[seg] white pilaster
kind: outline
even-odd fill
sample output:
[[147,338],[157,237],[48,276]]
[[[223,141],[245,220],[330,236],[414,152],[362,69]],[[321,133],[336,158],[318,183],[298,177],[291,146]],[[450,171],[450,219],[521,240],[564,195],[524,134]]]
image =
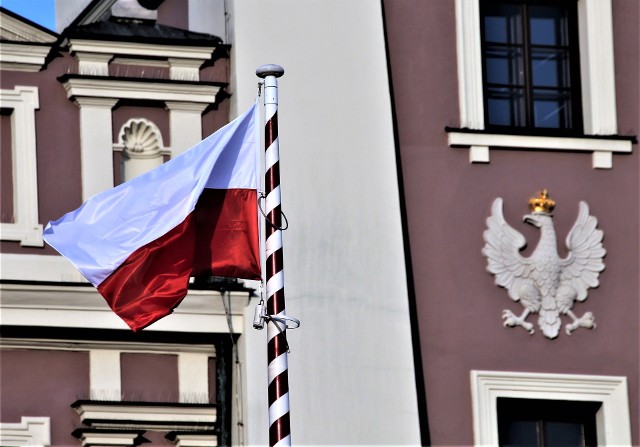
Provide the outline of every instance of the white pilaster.
[[80,108],[80,132],[81,154],[82,186],[82,197],[84,201],[96,194],[114,186],[113,164],[112,119],[111,111],[118,99],[86,97],[78,97],[75,102]]
[[187,403],[208,403],[209,390],[208,381],[208,363],[209,355],[205,353],[178,353],[178,369],[180,402]]
[[202,120],[201,115],[208,104],[183,102],[166,101],[165,103],[170,115],[170,133],[172,157],[176,156],[200,142],[202,138]]
[[113,401],[119,401],[121,397],[120,351],[112,350],[95,349],[90,351],[90,399],[104,401],[104,400]]

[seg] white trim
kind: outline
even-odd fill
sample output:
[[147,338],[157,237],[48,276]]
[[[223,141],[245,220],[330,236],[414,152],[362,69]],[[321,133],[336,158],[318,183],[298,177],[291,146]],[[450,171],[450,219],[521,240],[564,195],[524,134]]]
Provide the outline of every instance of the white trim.
[[[611,0],[578,0],[578,11],[581,83],[584,130],[587,135],[616,135],[617,129],[614,54]],[[483,99],[481,41],[479,0],[456,0],[456,24],[460,118],[460,127],[478,130],[484,130],[484,103]],[[630,152],[631,143],[627,143],[629,150],[593,149],[601,152],[593,155],[593,168],[608,169],[612,168],[612,152]],[[489,162],[488,152],[480,147],[490,145],[483,142],[478,134],[473,134],[467,138],[478,138],[469,145],[472,149],[470,156],[470,162]],[[501,147],[518,150],[527,146],[530,137],[508,137],[514,144],[507,144]],[[570,150],[584,150],[576,147],[570,141],[555,147],[543,147],[547,149]],[[565,140],[557,137],[556,142]]]
[[50,417],[27,417],[23,416],[20,423],[0,423],[0,445],[6,445],[40,447],[48,446],[51,444],[50,427]]
[[15,44],[4,42],[0,42],[0,69],[12,71],[36,72],[40,71],[44,65],[46,57],[49,54],[51,47],[40,45]]
[[176,447],[212,447],[217,446],[217,436],[209,434],[203,434],[183,433],[177,432],[175,435],[175,443]]
[[103,349],[93,349],[89,351],[90,359],[90,399],[104,401],[119,401],[121,398],[121,386],[120,351]]
[[456,0],[455,4],[456,10],[456,27],[459,89],[460,127],[480,130],[484,129],[484,117],[481,44],[481,36],[479,0]]
[[176,157],[202,140],[202,113],[206,107],[204,104],[197,104],[186,102],[180,102],[166,101],[166,108],[169,112],[170,122],[171,149],[172,157]]
[[117,99],[88,97],[78,97],[75,102],[80,109],[80,126],[82,198],[83,202],[96,194],[112,188],[114,183],[112,128],[112,108],[117,104]]
[[205,354],[210,357],[215,357],[215,346],[212,344],[192,344],[162,343],[146,341],[144,342],[125,342],[70,339],[48,339],[26,338],[10,338],[4,337],[0,339],[0,349],[9,349],[59,351],[86,352],[93,350],[112,351],[123,353],[162,354],[173,355],[184,352]]
[[215,46],[207,47],[199,47],[184,45],[165,45],[125,42],[83,40],[70,39],[70,52],[99,53],[124,56],[152,57],[165,58],[196,59],[201,60],[201,64],[210,58],[216,48]]
[[611,0],[578,0],[578,9],[581,76],[584,130],[586,134],[595,135],[615,135],[617,131],[617,122],[614,57],[612,9]]
[[209,388],[208,365],[210,354],[202,353],[178,353],[178,360],[179,397],[181,403],[209,403]]
[[42,236],[43,226],[39,223],[38,204],[36,145],[35,109],[39,109],[38,88],[33,86],[17,86],[12,90],[0,89],[0,103],[3,108],[14,109],[11,117],[12,137],[13,190],[14,223],[0,223],[1,240],[20,241],[21,246],[31,246],[42,247],[44,244]]
[[95,432],[84,429],[79,429],[80,433],[78,436],[82,443],[82,446],[98,446],[103,447],[112,446],[121,447],[138,445],[136,442],[140,435],[138,432],[132,431],[103,432]]
[[[76,328],[80,321],[83,328],[129,330],[125,323],[111,310],[95,288],[88,286],[80,286],[16,284],[0,284],[0,325]],[[149,326],[145,331],[165,331],[207,333],[228,333],[229,330],[223,301],[220,293],[215,291],[189,290],[188,294],[172,314]],[[231,316],[235,333],[243,333],[243,311],[248,302],[249,292],[231,292]],[[37,262],[31,268],[36,270],[38,266]],[[21,255],[13,255],[13,259]]]
[[215,425],[217,417],[216,407],[208,406],[197,407],[174,405],[133,405],[93,402],[84,402],[74,408],[80,417],[81,422],[88,421],[87,425],[96,428],[139,428],[145,430],[171,431],[176,430],[202,430],[202,425]]
[[596,415],[598,445],[631,445],[631,429],[628,398],[626,377],[585,375],[485,371],[471,371],[471,385],[473,412],[474,440],[475,445],[498,445],[498,429],[497,398],[502,397],[513,398],[603,402]]
[[177,82],[149,82],[136,80],[77,78],[70,78],[63,82],[68,98],[87,97],[122,99],[131,99],[188,102],[208,104],[216,103],[216,95],[221,88],[217,86],[197,84],[185,84]]
[[28,42],[49,43],[53,43],[57,40],[57,36],[53,33],[35,27],[21,20],[3,12],[0,15],[0,38],[3,40],[8,40]]
[[537,149],[557,151],[583,151],[592,152],[592,164],[593,168],[610,169],[612,165],[611,153],[632,153],[632,140],[624,140],[581,137],[556,137],[496,134],[448,131],[448,145],[454,147],[470,147],[470,162],[489,162],[489,147],[494,147],[516,149]]

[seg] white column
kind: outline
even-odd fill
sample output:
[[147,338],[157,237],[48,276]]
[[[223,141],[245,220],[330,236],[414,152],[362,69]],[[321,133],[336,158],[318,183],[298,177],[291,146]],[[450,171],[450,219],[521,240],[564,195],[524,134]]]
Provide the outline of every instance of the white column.
[[200,142],[202,138],[202,113],[208,104],[183,102],[178,102],[166,101],[166,107],[169,111],[170,117],[170,136],[172,157],[176,156]]
[[96,194],[114,186],[113,163],[112,118],[111,109],[117,104],[118,99],[85,97],[78,97],[75,102],[80,108],[80,132],[81,154],[82,186],[82,197],[84,201]]
[[120,351],[112,350],[98,350],[90,350],[90,400],[100,400],[119,401],[121,398],[121,379],[120,356]]
[[203,353],[178,353],[179,396],[180,402],[187,403],[208,403],[209,394],[208,365],[209,354]]

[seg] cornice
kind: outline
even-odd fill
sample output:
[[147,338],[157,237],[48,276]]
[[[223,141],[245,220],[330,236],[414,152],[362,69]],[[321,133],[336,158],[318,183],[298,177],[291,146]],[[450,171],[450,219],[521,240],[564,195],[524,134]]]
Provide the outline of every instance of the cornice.
[[152,44],[135,42],[115,41],[106,41],[75,39],[70,39],[70,51],[73,53],[79,52],[94,53],[101,53],[131,57],[135,56],[144,58],[146,57],[166,59],[168,58],[201,60],[203,62],[211,58],[212,54],[216,50],[216,46],[206,46],[172,45]]
[[46,58],[51,49],[51,45],[33,44],[18,43],[0,42],[0,68],[4,70],[8,70],[32,72],[36,72],[41,70],[45,63]]
[[3,10],[0,14],[0,38],[4,40],[8,40],[35,43],[49,43],[54,44],[57,40],[57,36],[53,33],[43,28],[36,24],[32,24],[6,13]]
[[[0,305],[0,326],[27,326],[73,328],[79,326],[96,329],[128,329],[124,322],[113,313],[96,289],[87,284],[66,285],[10,283],[0,283],[0,294],[2,298]],[[243,314],[250,296],[250,291],[233,291],[228,298],[214,290],[189,290],[185,298],[172,314],[160,320],[149,327],[144,331],[209,332],[217,332],[224,333],[229,331],[225,306],[229,307],[235,333],[243,333]]]
[[66,75],[58,78],[67,92],[68,98],[87,97],[144,100],[173,101],[212,104],[216,103],[216,96],[224,84],[216,83],[189,82],[166,80],[154,80],[143,78],[136,79],[128,78],[102,77],[85,77],[73,75]]

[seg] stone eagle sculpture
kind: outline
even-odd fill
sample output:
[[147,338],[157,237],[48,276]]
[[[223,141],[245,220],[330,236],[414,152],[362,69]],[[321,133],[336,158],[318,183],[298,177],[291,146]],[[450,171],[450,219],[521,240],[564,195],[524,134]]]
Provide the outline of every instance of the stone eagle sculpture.
[[568,315],[572,321],[564,327],[568,335],[580,327],[595,328],[595,319],[590,311],[579,318],[571,311],[576,300],[582,302],[587,298],[587,289],[599,286],[598,276],[605,268],[603,261],[606,251],[602,244],[603,232],[597,228],[597,219],[589,214],[588,204],[580,201],[578,217],[566,239],[568,254],[564,259],[560,257],[557,250],[557,241],[551,213],[556,203],[548,197],[547,191],[543,190],[538,198],[532,198],[529,203],[533,213],[523,216],[524,221],[540,229],[540,238],[537,246],[529,257],[524,257],[519,253],[526,245],[525,237],[504,220],[502,198],[496,198],[493,203],[491,215],[487,220],[487,229],[483,235],[486,243],[482,251],[488,260],[487,270],[494,275],[496,285],[506,288],[510,297],[523,305],[524,311],[519,317],[509,310],[503,310],[504,326],[521,326],[530,333],[534,334],[534,325],[526,320],[530,313],[539,313],[538,325],[545,336],[551,339],[558,337],[561,322],[560,315]]

